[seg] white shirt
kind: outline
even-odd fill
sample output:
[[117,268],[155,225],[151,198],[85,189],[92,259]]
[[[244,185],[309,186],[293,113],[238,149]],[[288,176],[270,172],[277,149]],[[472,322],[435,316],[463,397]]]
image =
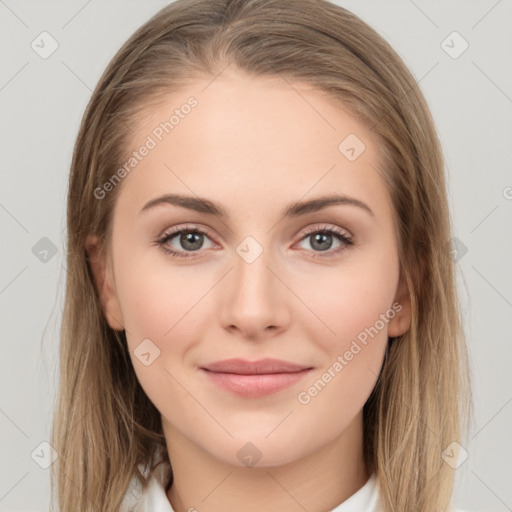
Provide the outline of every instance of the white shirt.
[[[174,512],[174,511],[166,495],[165,486],[168,481],[170,475],[169,471],[170,467],[168,464],[160,464],[155,470],[149,482],[145,492],[141,492],[140,484],[134,476],[121,507],[120,512]],[[381,512],[382,509],[378,505],[378,482],[375,474],[372,474],[366,484],[346,500],[330,511],[333,512]],[[458,509],[452,512],[465,512]]]

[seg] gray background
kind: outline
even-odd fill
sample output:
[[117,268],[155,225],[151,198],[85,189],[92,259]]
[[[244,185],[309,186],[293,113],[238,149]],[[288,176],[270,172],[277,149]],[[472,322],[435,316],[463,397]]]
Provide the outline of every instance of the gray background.
[[[96,0],[38,1],[0,0],[1,48],[0,98],[2,113],[0,126],[1,162],[0,217],[1,226],[0,305],[2,310],[0,376],[0,511],[38,511],[49,510],[49,470],[39,466],[50,461],[50,449],[42,443],[48,440],[58,374],[58,345],[64,286],[65,208],[67,180],[73,145],[81,117],[96,81],[115,52],[134,30],[168,2],[162,1],[105,1]],[[469,440],[464,447],[470,456],[456,471],[455,506],[471,511],[512,511],[511,469],[512,445],[510,437],[512,418],[511,349],[512,267],[511,221],[512,199],[512,1],[411,1],[337,1],[364,19],[390,42],[412,71],[428,101],[437,124],[446,157],[450,202],[453,210],[457,252],[458,281],[470,351],[476,411]],[[30,46],[44,30],[58,42],[58,49],[45,60]],[[454,58],[464,43],[452,37],[443,42],[455,30],[470,44],[466,51]],[[447,44],[453,47],[451,56],[445,51]]]

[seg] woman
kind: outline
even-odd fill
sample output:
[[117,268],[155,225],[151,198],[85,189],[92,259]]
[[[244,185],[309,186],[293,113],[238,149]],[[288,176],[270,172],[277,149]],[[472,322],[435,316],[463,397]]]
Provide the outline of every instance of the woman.
[[449,511],[458,454],[464,444],[470,400],[467,360],[449,248],[450,222],[441,149],[428,107],[409,70],[383,38],[349,11],[323,0],[300,0],[290,3],[268,0],[241,1],[179,0],[162,9],[127,41],[108,66],[89,101],[75,146],[68,195],[68,275],[61,344],[61,380],[52,441],[60,456],[53,477],[62,511],[304,510]]

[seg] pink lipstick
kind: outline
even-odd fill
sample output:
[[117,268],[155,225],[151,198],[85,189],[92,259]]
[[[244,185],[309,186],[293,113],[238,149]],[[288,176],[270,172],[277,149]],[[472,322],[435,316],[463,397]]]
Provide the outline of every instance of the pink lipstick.
[[275,393],[296,383],[309,373],[312,367],[276,359],[266,359],[250,361],[237,358],[218,361],[201,367],[202,371],[216,384],[223,389],[230,391],[240,396],[251,398],[256,398]]

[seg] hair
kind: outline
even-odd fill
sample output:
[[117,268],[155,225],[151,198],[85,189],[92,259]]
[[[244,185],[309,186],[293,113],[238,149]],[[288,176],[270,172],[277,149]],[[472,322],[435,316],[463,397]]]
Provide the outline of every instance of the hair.
[[[251,77],[281,77],[292,83],[306,84],[337,99],[344,108],[367,127],[378,144],[382,172],[392,200],[400,264],[400,276],[406,283],[411,303],[411,326],[403,335],[389,339],[383,366],[375,387],[363,408],[364,456],[368,471],[377,475],[382,509],[386,512],[397,511],[438,512],[448,510],[454,486],[454,470],[442,459],[442,453],[453,441],[464,443],[472,410],[468,356],[456,289],[454,262],[450,254],[451,221],[447,198],[442,150],[429,108],[412,74],[392,47],[371,27],[349,11],[326,0],[177,0],[159,11],[130,37],[114,56],[98,82],[84,114],[74,148],[69,178],[67,204],[67,274],[60,349],[60,380],[51,434],[52,444],[60,457],[52,467],[52,490],[57,482],[59,507],[66,512],[118,511],[133,475],[144,485],[158,464],[169,461],[160,414],[141,388],[130,360],[125,332],[112,329],[107,323],[85,245],[87,234],[97,234],[105,254],[111,239],[112,212],[121,187],[117,186],[99,201],[93,192],[110,179],[126,158],[135,128],[146,112],[172,92],[190,85],[199,77],[215,77],[228,66]],[[151,472],[145,477],[138,468],[150,461]]]

